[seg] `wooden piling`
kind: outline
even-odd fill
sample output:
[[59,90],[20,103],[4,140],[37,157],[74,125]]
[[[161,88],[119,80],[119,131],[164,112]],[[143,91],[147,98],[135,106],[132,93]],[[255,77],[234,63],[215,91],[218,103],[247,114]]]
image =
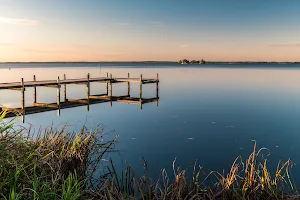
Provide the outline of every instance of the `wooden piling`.
[[90,100],[89,102],[90,97],[89,99],[90,95],[90,75],[88,72],[87,77],[86,92],[87,105],[87,109],[89,112],[89,108]]
[[143,90],[142,84],[143,86],[142,73],[140,76],[140,98],[141,100],[143,95],[142,94],[142,88]]
[[[33,95],[34,101],[34,103],[37,103],[37,90],[35,85],[33,89],[34,97]],[[37,76],[33,75],[33,81],[36,82],[36,77]]]
[[[128,91],[128,96],[130,96],[130,81],[128,81]],[[128,80],[130,79],[130,73],[128,73]]]
[[113,88],[112,87],[112,74],[110,74],[110,97],[112,97]]
[[57,115],[60,116],[60,86],[61,88],[60,83],[60,79],[58,75],[57,80]]
[[[109,86],[109,81],[106,81],[106,93],[108,96],[108,92],[109,88],[108,90]],[[109,77],[108,71],[106,74],[107,78]]]
[[24,80],[25,79],[21,78],[21,102],[22,110],[21,108],[22,116],[22,121],[24,124],[25,120],[25,93]]
[[143,97],[142,92],[143,86],[142,73],[140,76],[140,103],[139,101],[140,105],[140,110],[142,110],[142,106],[143,104],[142,99]]
[[159,92],[159,76],[157,72],[156,81],[156,100],[157,98],[156,102],[156,106],[158,106]]
[[112,84],[112,74],[110,74],[110,101],[111,99],[110,104],[111,108],[112,106],[112,91],[113,93]]
[[[64,84],[64,102],[67,102],[67,91],[66,84]],[[66,80],[66,74],[64,74],[64,80]]]

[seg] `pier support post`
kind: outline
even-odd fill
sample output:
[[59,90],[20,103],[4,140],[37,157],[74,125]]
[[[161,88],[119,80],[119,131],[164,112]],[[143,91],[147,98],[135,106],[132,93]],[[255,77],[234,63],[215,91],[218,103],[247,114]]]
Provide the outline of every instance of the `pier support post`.
[[157,72],[156,83],[156,106],[158,106],[159,90],[159,76]]
[[[67,102],[67,90],[65,82],[64,85],[64,102]],[[66,74],[64,74],[64,80],[66,80]]]
[[21,100],[22,114],[22,121],[24,124],[25,120],[25,91],[24,80],[25,79],[21,78]]
[[60,84],[60,79],[58,75],[57,80],[57,116],[60,116],[60,89],[61,85]]
[[142,99],[142,95],[143,97],[142,92],[143,87],[141,86],[143,86],[142,75],[141,73],[140,78],[140,99]]
[[140,110],[144,109],[143,108],[143,103],[141,99],[139,104],[140,106]]
[[[37,103],[37,92],[36,87],[35,85],[33,89],[34,97],[33,95],[34,101],[34,103]],[[33,81],[36,82],[36,77],[37,76],[33,75]]]
[[87,77],[87,83],[86,92],[87,106],[87,110],[89,111],[90,98],[89,100],[90,96],[90,75],[88,72]]
[[130,98],[130,80],[129,82],[130,77],[130,73],[128,73],[128,95]]
[[112,108],[112,91],[113,93],[112,83],[113,79],[112,81],[112,74],[110,74],[110,105]]
[[140,76],[140,108],[142,111],[142,102],[143,104],[142,99],[143,97],[142,92],[143,86],[142,73]]
[[[108,80],[107,82],[106,80],[106,93],[108,97],[109,84]],[[106,73],[107,79],[109,77],[108,72]]]

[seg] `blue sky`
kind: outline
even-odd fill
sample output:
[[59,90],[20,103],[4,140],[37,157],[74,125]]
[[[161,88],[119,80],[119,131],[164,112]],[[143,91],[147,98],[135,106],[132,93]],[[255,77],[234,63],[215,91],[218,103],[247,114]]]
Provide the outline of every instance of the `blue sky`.
[[300,0],[254,0],[250,1],[234,0],[191,0],[187,1],[171,0],[160,1],[156,0],[147,1],[135,0],[87,0],[83,1],[75,0],[0,0],[0,50],[2,55],[0,61],[68,61],[85,60],[89,61],[114,60],[178,60],[184,58],[192,59],[221,60],[233,61],[238,60],[299,61],[300,45]]

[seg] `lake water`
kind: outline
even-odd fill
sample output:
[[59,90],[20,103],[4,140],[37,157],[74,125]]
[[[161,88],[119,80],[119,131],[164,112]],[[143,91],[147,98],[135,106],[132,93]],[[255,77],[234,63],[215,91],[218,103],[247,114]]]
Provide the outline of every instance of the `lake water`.
[[[253,146],[252,140],[256,140],[259,147],[267,147],[270,151],[270,166],[276,167],[279,160],[291,158],[296,164],[300,164],[300,65],[207,65],[203,66],[175,65],[140,65],[136,64],[116,65],[104,65],[100,68],[97,64],[76,64],[76,68],[70,64],[0,64],[1,82],[19,81],[22,77],[26,80],[32,80],[32,76],[36,74],[37,80],[54,79],[67,73],[67,78],[84,78],[88,72],[93,77],[105,76],[107,71],[117,77],[126,77],[128,72],[133,77],[138,77],[142,73],[144,77],[155,78],[158,72],[160,77],[159,92],[160,98],[158,108],[155,103],[144,104],[141,111],[139,106],[114,102],[112,107],[107,103],[91,105],[89,113],[85,106],[62,110],[59,118],[54,111],[26,116],[26,123],[34,125],[37,129],[41,127],[45,128],[53,124],[59,127],[66,123],[70,124],[73,130],[78,130],[84,123],[90,128],[94,128],[100,124],[105,124],[105,131],[116,130],[106,137],[111,138],[120,135],[116,147],[120,152],[122,160],[118,162],[119,167],[127,161],[136,169],[142,168],[142,157],[146,158],[152,174],[158,175],[161,168],[171,169],[173,160],[177,158],[177,164],[190,169],[197,158],[206,171],[228,169],[238,155],[245,157],[251,153]],[[20,107],[20,92],[0,90],[0,104],[9,107]],[[38,102],[48,103],[56,101],[56,90],[52,88],[38,88]],[[69,85],[67,98],[85,98],[85,87],[80,85]],[[127,83],[114,84],[113,95],[127,95]],[[146,84],[143,89],[143,97],[155,97],[156,91],[155,84]],[[91,84],[91,94],[105,93],[106,84],[95,83]],[[26,92],[26,105],[32,105],[33,99],[32,89],[28,88]],[[139,84],[132,84],[131,92],[132,96],[139,97]],[[300,167],[293,167],[293,178],[300,177]],[[300,185],[300,178],[297,178],[298,186]],[[118,156],[113,155],[114,159],[119,159]]]

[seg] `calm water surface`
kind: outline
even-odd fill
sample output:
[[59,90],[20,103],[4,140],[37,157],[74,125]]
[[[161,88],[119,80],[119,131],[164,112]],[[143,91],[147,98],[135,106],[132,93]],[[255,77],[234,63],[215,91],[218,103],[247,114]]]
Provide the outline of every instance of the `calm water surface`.
[[[217,170],[228,169],[237,155],[248,156],[252,150],[253,144],[250,140],[256,140],[259,147],[267,147],[270,151],[270,167],[275,168],[279,160],[291,158],[296,164],[300,164],[300,68],[287,65],[268,67],[257,65],[252,67],[239,65],[235,66],[226,65],[195,67],[174,65],[158,66],[142,66],[128,65],[115,67],[79,64],[74,68],[61,64],[54,66],[32,65],[32,69],[27,65],[23,68],[12,68],[15,66],[0,64],[1,82],[19,81],[22,76],[26,80],[32,80],[32,75],[36,75],[38,80],[47,79],[55,79],[65,73],[68,78],[78,78],[85,77],[88,72],[94,77],[103,76],[108,72],[116,76],[126,77],[128,72],[134,77],[138,77],[142,73],[144,77],[154,78],[158,72],[160,77],[159,94],[160,99],[158,107],[153,103],[143,105],[142,112],[138,105],[131,105],[114,102],[112,107],[107,103],[91,105],[89,113],[84,106],[61,111],[61,116],[57,117],[55,111],[26,116],[26,123],[33,125],[37,128],[50,126],[53,122],[54,126],[61,126],[68,122],[75,131],[84,123],[90,128],[94,128],[100,124],[104,124],[107,131],[116,130],[106,137],[110,138],[120,134],[116,148],[120,150],[121,157],[113,155],[117,161],[119,167],[127,161],[135,168],[142,168],[142,157],[147,159],[152,174],[158,175],[161,168],[172,169],[172,161],[176,158],[177,164],[185,168],[191,168],[195,160],[199,158],[199,163],[208,170]],[[0,104],[10,107],[20,107],[20,93],[16,91],[4,91],[0,92]],[[38,102],[48,103],[56,101],[56,90],[49,88],[38,88]],[[71,85],[68,89],[68,98],[85,98],[85,86]],[[127,83],[114,84],[113,95],[127,95]],[[144,88],[144,97],[155,97],[155,84],[146,84]],[[105,93],[105,84],[92,83],[91,94]],[[26,105],[32,105],[33,94],[31,89],[26,89]],[[132,96],[139,97],[139,84],[132,84]],[[300,169],[298,165],[292,169],[294,177],[300,177]],[[300,178],[297,178],[298,185],[300,185]]]

